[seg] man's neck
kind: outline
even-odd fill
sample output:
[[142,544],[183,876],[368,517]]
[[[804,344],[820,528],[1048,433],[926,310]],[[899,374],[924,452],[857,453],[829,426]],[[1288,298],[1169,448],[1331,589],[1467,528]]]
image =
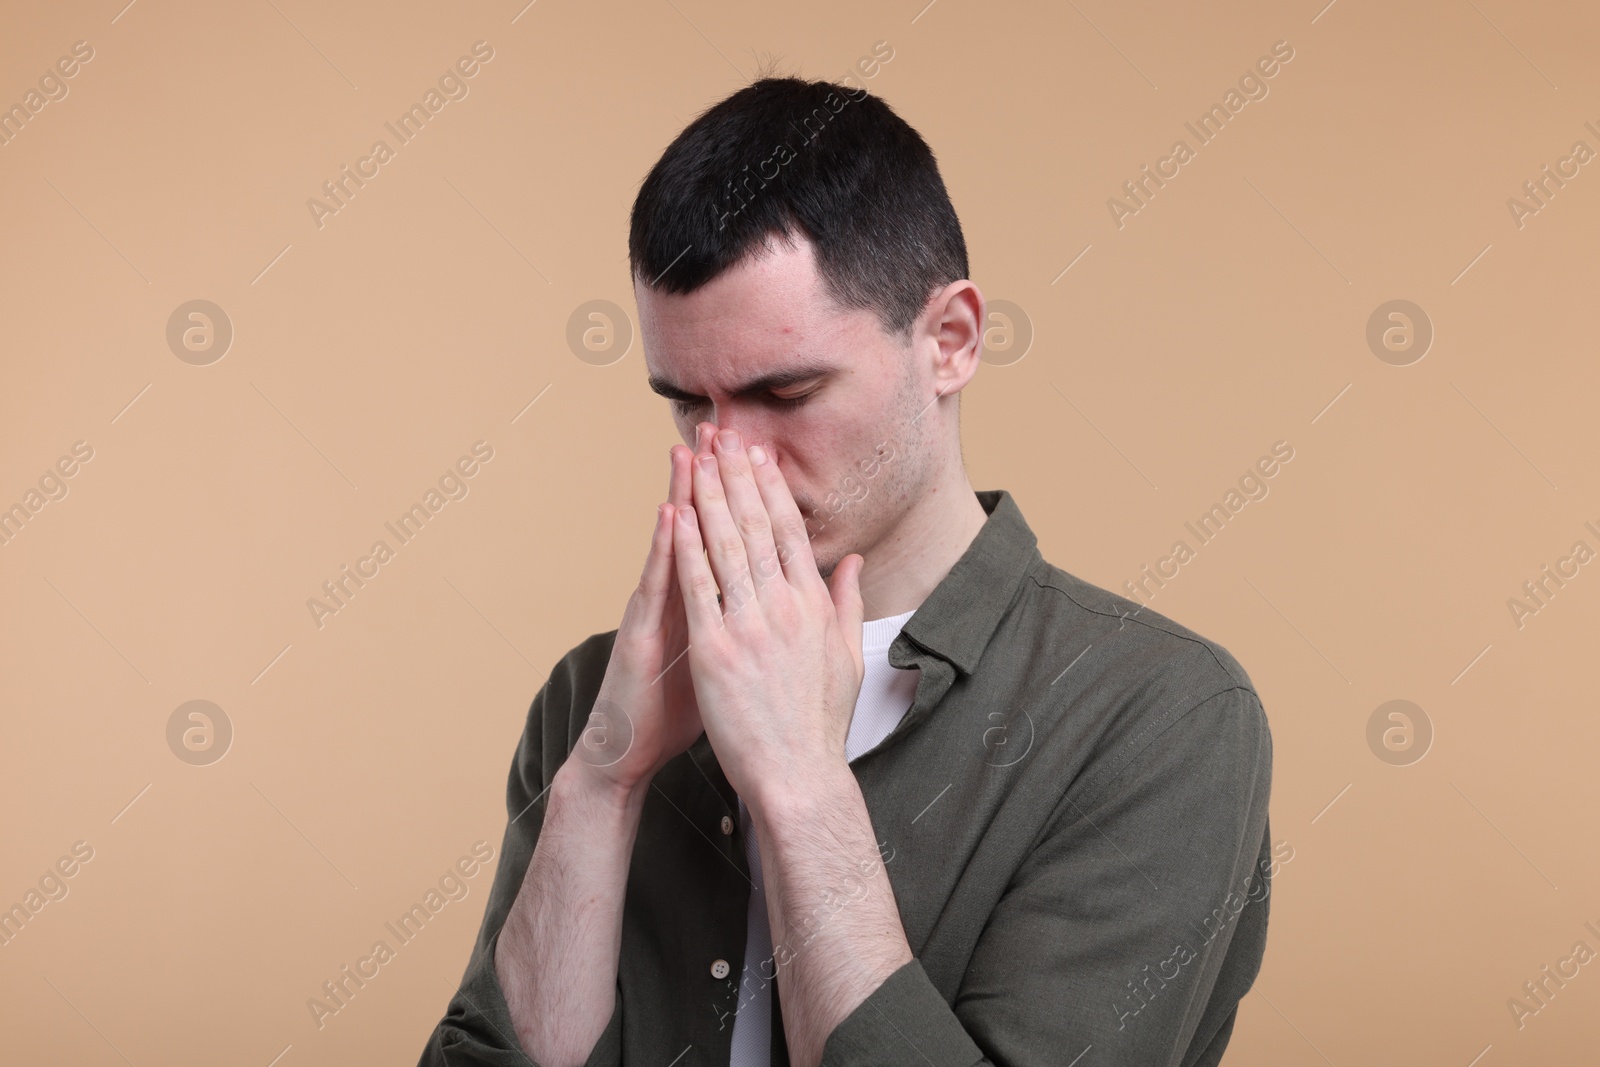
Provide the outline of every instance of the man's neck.
[[865,622],[905,613],[919,607],[967,550],[988,517],[977,497],[962,467],[956,465],[956,479],[933,486],[886,539],[864,554],[866,561],[861,578]]

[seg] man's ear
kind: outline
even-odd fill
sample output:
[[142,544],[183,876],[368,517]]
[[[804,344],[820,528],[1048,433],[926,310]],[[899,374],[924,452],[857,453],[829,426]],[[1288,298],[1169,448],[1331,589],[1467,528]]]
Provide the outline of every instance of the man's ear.
[[932,376],[939,395],[947,395],[961,391],[977,371],[981,359],[986,303],[981,292],[972,281],[964,279],[949,284],[931,298],[915,326],[932,361]]

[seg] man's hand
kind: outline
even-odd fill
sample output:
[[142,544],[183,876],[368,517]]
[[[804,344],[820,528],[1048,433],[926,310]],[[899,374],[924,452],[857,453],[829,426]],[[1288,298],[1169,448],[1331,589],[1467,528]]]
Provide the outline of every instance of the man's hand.
[[840,562],[827,583],[820,577],[802,516],[775,461],[757,446],[746,452],[736,432],[705,423],[701,427],[716,437],[716,452],[694,457],[693,506],[678,509],[672,532],[673,555],[689,631],[688,660],[701,721],[729,781],[754,811],[795,782],[811,780],[820,770],[849,772],[845,754],[846,738],[865,669],[861,650],[863,606],[858,584],[864,557],[853,552]]
[[628,601],[596,703],[572,755],[622,794],[645,786],[665,763],[691,746],[703,729],[686,652],[690,635],[673,559],[673,525],[676,509],[688,503],[692,495],[691,473],[692,455],[676,446],[669,452],[671,468],[668,502],[659,506],[651,544],[639,585]]

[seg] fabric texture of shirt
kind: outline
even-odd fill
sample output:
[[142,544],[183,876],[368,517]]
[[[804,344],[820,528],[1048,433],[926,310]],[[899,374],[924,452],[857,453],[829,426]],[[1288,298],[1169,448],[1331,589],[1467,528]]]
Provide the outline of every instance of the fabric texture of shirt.
[[[891,974],[831,1032],[822,1051],[824,1067],[1216,1067],[1264,955],[1273,857],[1268,816],[1272,746],[1266,714],[1246,672],[1225,648],[1175,622],[1047,563],[1011,494],[991,489],[975,494],[989,517],[965,552],[899,631],[887,654],[894,668],[919,667],[913,704],[887,735],[849,763],[860,786],[913,958]],[[613,1009],[585,1065],[728,1066],[745,953],[752,878],[736,797],[704,735],[657,773],[643,805],[625,890],[620,957]],[[461,983],[422,1053],[420,1065],[534,1065],[519,1046],[493,963],[498,934],[524,877],[543,821],[545,790],[586,726],[616,635],[615,630],[589,637],[564,656],[533,700],[508,778],[506,832],[480,930]],[[772,1067],[789,1067],[779,995],[770,997]]]
[[[759,844],[749,811],[741,798],[738,805],[753,888],[747,910],[747,940],[739,995],[734,1016],[730,1067],[770,1067],[770,1024],[772,981],[779,969],[772,944],[760,863]],[[914,699],[919,669],[898,669],[888,662],[888,649],[913,611],[862,623],[863,680],[848,731],[846,746],[847,762],[876,745],[899,723]]]

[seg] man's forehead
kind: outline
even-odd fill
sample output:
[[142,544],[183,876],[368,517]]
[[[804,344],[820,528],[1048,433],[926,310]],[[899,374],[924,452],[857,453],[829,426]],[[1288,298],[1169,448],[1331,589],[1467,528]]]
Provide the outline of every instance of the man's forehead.
[[732,269],[690,293],[671,293],[647,288],[636,282],[636,301],[644,330],[682,340],[719,335],[743,334],[764,341],[776,341],[791,335],[806,335],[828,329],[839,310],[818,287],[804,287],[736,276]]
[[802,239],[793,246],[776,241],[689,294],[674,294],[646,287],[636,275],[634,281],[650,388],[671,398],[705,397],[714,391],[738,398],[813,380],[844,368],[830,353],[857,352],[874,337],[878,321],[871,312],[839,307],[819,281],[810,242]]
[[641,331],[651,387],[663,395],[689,393],[704,396],[709,388],[735,396],[807,381],[837,369],[837,363],[826,355],[841,348],[841,323],[817,320],[814,316],[791,313],[783,307],[708,309],[706,314],[675,315],[676,308],[665,309],[664,315],[655,315],[640,301]]

